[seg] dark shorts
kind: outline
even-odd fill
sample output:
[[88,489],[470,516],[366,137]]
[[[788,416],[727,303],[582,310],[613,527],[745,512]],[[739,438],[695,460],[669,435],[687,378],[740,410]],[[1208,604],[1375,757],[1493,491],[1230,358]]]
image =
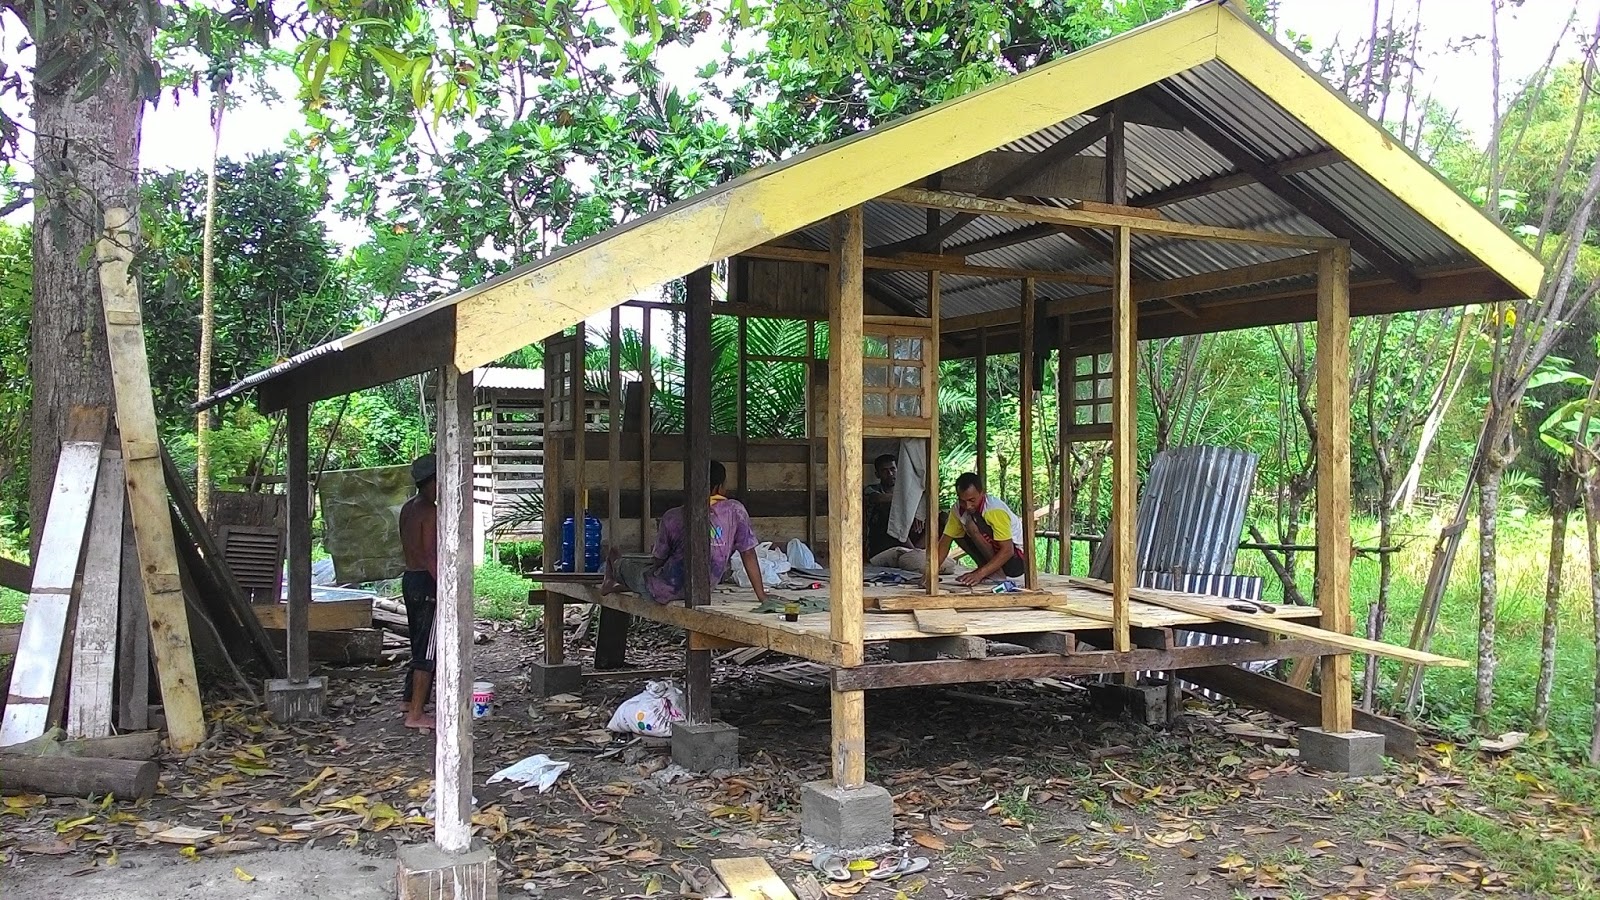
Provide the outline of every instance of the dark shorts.
[[[434,626],[437,588],[434,577],[426,571],[406,571],[402,578],[402,589],[410,635],[411,651],[411,671],[434,672],[435,660]],[[406,685],[409,694],[409,678]]]

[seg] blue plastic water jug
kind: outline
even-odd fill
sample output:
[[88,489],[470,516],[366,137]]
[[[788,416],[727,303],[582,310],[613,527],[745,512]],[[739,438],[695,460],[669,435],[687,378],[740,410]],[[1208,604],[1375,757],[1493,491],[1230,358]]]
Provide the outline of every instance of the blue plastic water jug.
[[[586,573],[596,573],[600,571],[601,557],[602,523],[596,516],[584,514],[584,552]],[[562,572],[570,572],[574,571],[575,549],[575,519],[569,516],[562,524],[561,547],[557,571]]]

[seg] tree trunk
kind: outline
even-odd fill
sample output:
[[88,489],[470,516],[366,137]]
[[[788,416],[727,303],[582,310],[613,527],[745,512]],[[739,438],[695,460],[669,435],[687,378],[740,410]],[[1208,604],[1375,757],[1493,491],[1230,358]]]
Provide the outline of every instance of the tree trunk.
[[[1386,623],[1392,575],[1392,554],[1386,552],[1391,543],[1393,528],[1393,509],[1386,503],[1379,503],[1379,581],[1377,595],[1368,611],[1366,636],[1372,640],[1381,640]],[[1362,708],[1372,712],[1378,681],[1378,658],[1371,654],[1367,654],[1363,674]],[[1384,497],[1388,496],[1391,489],[1392,474],[1385,473],[1387,477],[1382,478]]]
[[1584,491],[1584,505],[1590,564],[1590,583],[1591,601],[1595,618],[1595,650],[1594,703],[1589,761],[1591,765],[1600,765],[1600,520],[1600,479],[1592,472],[1585,480]]
[[1487,732],[1489,712],[1493,704],[1493,689],[1497,658],[1496,648],[1497,578],[1496,574],[1498,493],[1504,469],[1491,450],[1480,471],[1479,484],[1480,569],[1479,625],[1477,656],[1477,680],[1474,705],[1473,725],[1480,733]]
[[[32,310],[30,372],[32,381],[30,511],[35,555],[69,409],[75,405],[114,405],[98,278],[92,250],[103,228],[103,209],[123,205],[138,214],[137,179],[143,100],[136,94],[133,75],[124,67],[117,69],[90,95],[78,100],[80,82],[68,74],[46,83],[36,80],[32,113],[36,132]],[[56,56],[82,52],[79,35],[69,35],[38,47],[37,70],[48,70]]]
[[1551,500],[1552,525],[1541,642],[1540,667],[1536,688],[1531,727],[1537,732],[1547,728],[1553,686],[1560,606],[1560,597],[1566,534],[1571,511],[1575,498],[1576,478],[1571,472],[1564,471],[1559,474]]

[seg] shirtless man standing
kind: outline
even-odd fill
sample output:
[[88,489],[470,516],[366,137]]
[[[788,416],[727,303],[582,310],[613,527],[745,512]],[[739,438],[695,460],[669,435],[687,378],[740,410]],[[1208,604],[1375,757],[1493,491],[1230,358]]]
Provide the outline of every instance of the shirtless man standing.
[[411,661],[404,690],[405,726],[426,730],[435,727],[435,718],[423,712],[432,687],[435,651],[433,631],[436,602],[437,548],[436,459],[432,453],[416,458],[410,471],[418,492],[401,507],[399,525],[406,572],[402,576],[402,588],[411,641]]

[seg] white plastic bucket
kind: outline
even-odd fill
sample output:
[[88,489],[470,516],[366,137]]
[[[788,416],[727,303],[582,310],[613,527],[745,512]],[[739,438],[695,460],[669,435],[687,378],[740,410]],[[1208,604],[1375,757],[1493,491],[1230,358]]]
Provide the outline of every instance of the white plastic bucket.
[[494,684],[490,682],[474,682],[471,701],[473,719],[487,718],[492,715],[494,700]]

